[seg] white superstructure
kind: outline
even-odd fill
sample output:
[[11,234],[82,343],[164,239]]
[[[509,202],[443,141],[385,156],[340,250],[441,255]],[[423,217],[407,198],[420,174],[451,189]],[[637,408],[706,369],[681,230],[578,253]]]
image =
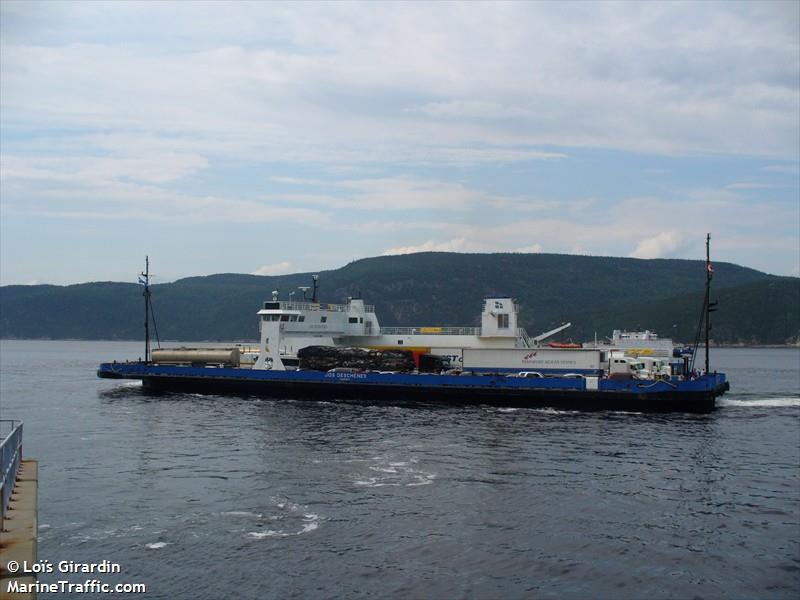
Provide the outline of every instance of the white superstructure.
[[612,350],[618,350],[628,356],[634,357],[645,356],[668,358],[673,356],[674,345],[672,340],[668,338],[661,338],[654,332],[650,330],[632,332],[614,329],[611,340],[595,344],[584,344],[584,347],[593,347]]
[[484,299],[480,327],[421,326],[417,327],[381,327],[373,306],[365,304],[362,298],[348,298],[345,304],[336,304],[316,302],[316,278],[313,301],[280,301],[277,291],[258,313],[260,321],[260,341],[257,351],[243,354],[243,359],[257,369],[285,370],[298,367],[297,351],[312,346],[356,347],[374,349],[404,349],[420,353],[429,353],[447,358],[453,367],[471,370],[521,371],[570,371],[595,373],[610,370],[609,359],[613,356],[625,362],[644,356],[654,360],[646,365],[648,370],[660,372],[673,353],[672,340],[659,338],[653,331],[631,332],[616,330],[607,342],[584,344],[582,349],[547,348],[540,344],[544,340],[571,325],[565,324],[532,338],[518,324],[519,304],[510,296],[492,296]]
[[[367,305],[359,298],[349,298],[345,304],[332,304],[316,302],[279,301],[275,292],[271,301],[267,301],[258,313],[260,320],[260,336],[259,353],[254,368],[282,370],[294,363],[292,359],[301,348],[314,345],[333,346],[353,346],[378,349],[401,348],[446,356],[460,364],[463,348],[534,348],[543,335],[531,340],[523,329],[518,326],[518,305],[513,298],[507,296],[485,297],[480,327],[444,327],[430,326],[381,328],[373,306]],[[566,327],[566,325],[547,333],[552,334]]]

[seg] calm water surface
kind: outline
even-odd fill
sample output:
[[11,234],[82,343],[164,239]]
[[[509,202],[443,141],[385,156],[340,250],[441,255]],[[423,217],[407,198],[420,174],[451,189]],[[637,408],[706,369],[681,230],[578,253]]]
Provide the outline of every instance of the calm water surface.
[[[715,367],[728,373],[733,388],[711,415],[647,415],[634,413],[351,404],[191,395],[149,396],[135,383],[96,379],[98,362],[139,357],[140,343],[5,341],[0,346],[0,417],[25,419],[25,455],[40,460],[40,560],[121,563],[124,573],[98,577],[105,583],[146,583],[146,598],[793,598],[800,594],[800,349],[726,349],[713,351]],[[44,575],[41,581],[85,581],[86,575]]]

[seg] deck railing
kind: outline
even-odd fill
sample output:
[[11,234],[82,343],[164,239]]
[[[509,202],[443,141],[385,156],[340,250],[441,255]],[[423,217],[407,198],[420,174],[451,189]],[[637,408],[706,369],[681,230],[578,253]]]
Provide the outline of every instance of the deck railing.
[[[347,312],[350,308],[349,304],[316,303],[292,301],[279,301],[280,310],[313,311]],[[364,308],[365,313],[375,313],[374,305],[365,305]]]
[[[482,331],[480,327],[380,327],[380,334],[387,335],[459,335],[480,336]],[[534,344],[523,328],[517,328],[517,337],[521,339],[526,347],[530,347]]]
[[0,447],[0,497],[0,529],[4,519],[6,510],[15,484],[22,455],[22,441],[23,421],[0,420],[0,437],[10,425],[10,433],[4,438]]
[[380,327],[380,334],[385,335],[464,335],[473,336],[480,335],[481,331],[481,327]]

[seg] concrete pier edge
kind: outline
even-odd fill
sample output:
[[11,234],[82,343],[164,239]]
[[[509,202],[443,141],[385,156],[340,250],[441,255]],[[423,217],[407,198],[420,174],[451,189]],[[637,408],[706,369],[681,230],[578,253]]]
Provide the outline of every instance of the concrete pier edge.
[[21,584],[31,584],[37,580],[32,576],[19,576],[8,571],[7,566],[10,561],[16,561],[18,565],[35,563],[38,558],[38,460],[25,459],[21,461],[15,484],[0,534],[0,600],[9,600],[36,599],[36,593],[8,593],[10,581],[16,580]]

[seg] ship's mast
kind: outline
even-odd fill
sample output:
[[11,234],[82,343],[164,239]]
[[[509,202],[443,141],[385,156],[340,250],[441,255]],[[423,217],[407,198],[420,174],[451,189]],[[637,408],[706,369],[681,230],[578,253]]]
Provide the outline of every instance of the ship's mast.
[[706,273],[707,277],[706,281],[705,308],[705,372],[710,374],[710,353],[709,346],[711,325],[710,318],[710,314],[716,310],[717,302],[711,302],[710,295],[711,285],[714,269],[710,259],[710,234],[707,234],[706,247]]
[[140,274],[140,281],[144,286],[143,295],[145,299],[145,320],[144,324],[145,330],[145,363],[149,363],[150,357],[150,342],[149,325],[150,303],[149,270],[149,256],[146,256],[146,268],[144,272]]

